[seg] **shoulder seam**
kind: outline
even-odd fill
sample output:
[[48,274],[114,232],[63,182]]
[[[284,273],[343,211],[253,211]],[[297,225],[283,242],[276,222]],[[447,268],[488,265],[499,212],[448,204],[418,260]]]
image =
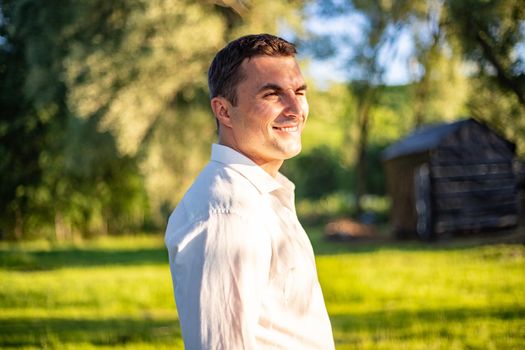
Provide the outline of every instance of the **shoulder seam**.
[[233,215],[242,216],[240,212],[237,210],[233,210],[230,208],[211,208],[209,211],[209,215],[218,214],[222,214]]

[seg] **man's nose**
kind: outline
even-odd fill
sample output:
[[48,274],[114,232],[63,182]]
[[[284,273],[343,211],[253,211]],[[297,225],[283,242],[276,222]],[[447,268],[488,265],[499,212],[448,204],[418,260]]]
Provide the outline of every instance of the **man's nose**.
[[290,117],[294,117],[297,118],[301,116],[303,112],[302,100],[302,96],[298,96],[294,93],[296,92],[290,92],[292,93],[287,94],[285,103],[286,103],[285,115]]

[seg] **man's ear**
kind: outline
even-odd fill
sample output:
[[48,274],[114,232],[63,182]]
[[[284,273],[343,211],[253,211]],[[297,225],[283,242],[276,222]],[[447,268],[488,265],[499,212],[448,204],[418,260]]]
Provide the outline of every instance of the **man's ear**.
[[211,99],[211,106],[212,110],[220,125],[231,128],[230,108],[232,107],[229,101],[223,97],[218,96]]

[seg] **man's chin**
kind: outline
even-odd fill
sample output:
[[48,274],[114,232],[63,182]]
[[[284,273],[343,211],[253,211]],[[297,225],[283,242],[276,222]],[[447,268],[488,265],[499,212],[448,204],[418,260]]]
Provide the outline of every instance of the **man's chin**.
[[300,153],[302,149],[302,145],[300,144],[288,148],[283,152],[285,156],[284,159],[290,159],[296,156]]

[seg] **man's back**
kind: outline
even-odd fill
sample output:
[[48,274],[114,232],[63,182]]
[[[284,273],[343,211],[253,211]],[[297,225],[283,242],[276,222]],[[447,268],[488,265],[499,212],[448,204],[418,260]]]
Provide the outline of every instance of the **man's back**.
[[212,159],[196,180],[170,218],[166,235],[176,299],[186,349],[232,349],[255,348],[302,349],[330,349],[334,348],[330,325],[317,277],[313,253],[310,243],[296,216],[293,201],[293,185],[279,173],[275,179],[243,155],[225,146],[213,145]]

